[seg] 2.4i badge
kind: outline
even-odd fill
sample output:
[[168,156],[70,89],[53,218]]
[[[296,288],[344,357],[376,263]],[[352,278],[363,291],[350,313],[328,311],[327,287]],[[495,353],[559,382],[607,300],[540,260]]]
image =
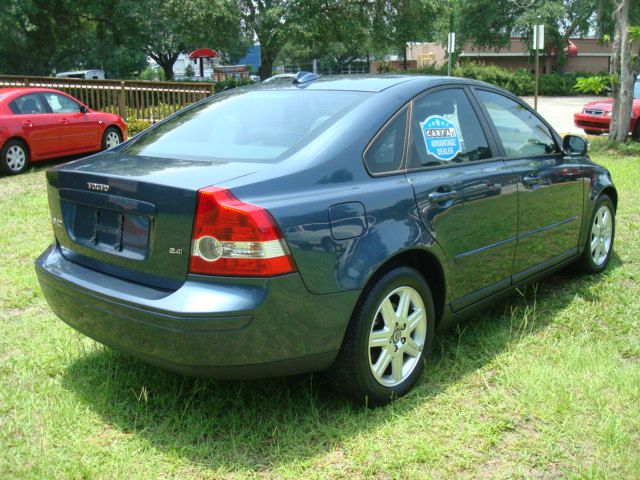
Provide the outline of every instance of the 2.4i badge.
[[427,152],[427,153],[441,161],[450,161],[454,159],[461,150],[461,146],[457,129],[453,123],[441,116],[437,115],[433,115],[425,119],[420,125]]

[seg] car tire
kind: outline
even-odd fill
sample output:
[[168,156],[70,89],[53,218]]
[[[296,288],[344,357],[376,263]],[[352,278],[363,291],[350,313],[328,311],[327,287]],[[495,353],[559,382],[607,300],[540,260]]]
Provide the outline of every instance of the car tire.
[[102,150],[106,150],[110,148],[114,147],[122,143],[122,135],[119,129],[112,126],[113,127],[108,127],[105,131],[103,135],[102,142]]
[[615,208],[612,201],[608,195],[604,194],[597,199],[590,222],[589,230],[583,253],[575,264],[576,270],[583,273],[599,273],[605,270],[611,258],[615,235]]
[[632,133],[632,139],[636,141],[640,141],[640,117],[636,122],[635,127]]
[[593,130],[584,130],[585,134],[589,135],[598,136],[602,134],[602,132]]
[[[373,285],[364,291],[350,321],[338,356],[328,373],[334,388],[340,393],[362,404],[372,407],[383,405],[406,394],[417,382],[424,367],[424,359],[431,350],[435,327],[435,312],[432,294],[426,280],[414,269],[402,266],[391,269],[378,278]],[[403,311],[401,303],[405,306]]]
[[23,172],[28,168],[30,160],[29,151],[26,144],[22,140],[11,139],[6,142],[0,153],[0,169],[7,174],[15,175]]

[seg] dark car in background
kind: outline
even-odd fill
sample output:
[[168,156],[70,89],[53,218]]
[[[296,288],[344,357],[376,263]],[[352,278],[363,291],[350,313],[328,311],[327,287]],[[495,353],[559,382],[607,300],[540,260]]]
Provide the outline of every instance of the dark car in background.
[[586,272],[601,272],[612,255],[617,194],[608,171],[588,159],[586,140],[569,135],[562,140],[547,122],[515,96],[485,83],[449,77],[403,76],[320,78],[308,75],[226,91],[180,111],[136,137],[108,151],[48,170],[48,191],[55,241],[36,261],[36,272],[48,303],[62,320],[99,342],[169,370],[195,376],[241,378],[293,374],[326,370],[340,392],[373,406],[405,394],[417,382],[436,334],[522,286],[573,263]]
[[[574,122],[575,126],[582,129],[586,134],[595,135],[600,135],[609,132],[609,129],[613,107],[613,98],[606,98],[587,103],[583,108],[582,111],[574,114]],[[629,132],[635,140],[640,141],[640,75],[634,85],[634,89],[631,119],[629,127]]]
[[126,125],[118,115],[92,110],[74,97],[58,90],[43,88],[0,88],[0,171],[10,174],[22,173],[31,163],[56,157],[94,152],[110,148],[119,144],[126,138]]

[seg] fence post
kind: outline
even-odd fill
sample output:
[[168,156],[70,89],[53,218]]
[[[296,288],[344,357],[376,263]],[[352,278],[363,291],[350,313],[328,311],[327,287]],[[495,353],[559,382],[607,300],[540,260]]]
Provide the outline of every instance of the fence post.
[[211,84],[210,89],[210,94],[211,96],[215,95],[216,91],[215,93],[215,84]]
[[26,76],[24,79],[24,85],[25,87],[29,87],[30,83],[29,84],[29,80]]
[[125,82],[121,80],[120,85],[120,91],[118,97],[118,106],[119,114],[123,119],[126,123],[127,120],[126,115],[126,101],[125,97],[126,93],[125,86]]

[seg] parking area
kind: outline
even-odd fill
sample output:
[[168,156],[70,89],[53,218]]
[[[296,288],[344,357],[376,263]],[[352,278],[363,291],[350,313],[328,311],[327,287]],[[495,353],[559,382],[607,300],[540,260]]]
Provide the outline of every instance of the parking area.
[[[541,97],[538,97],[538,112],[561,134],[565,134],[569,133],[576,134],[585,134],[582,130],[574,126],[573,121],[573,114],[580,111],[585,104],[597,100],[602,99],[602,97],[588,96],[562,97]],[[521,97],[532,106],[534,105],[534,97]]]

